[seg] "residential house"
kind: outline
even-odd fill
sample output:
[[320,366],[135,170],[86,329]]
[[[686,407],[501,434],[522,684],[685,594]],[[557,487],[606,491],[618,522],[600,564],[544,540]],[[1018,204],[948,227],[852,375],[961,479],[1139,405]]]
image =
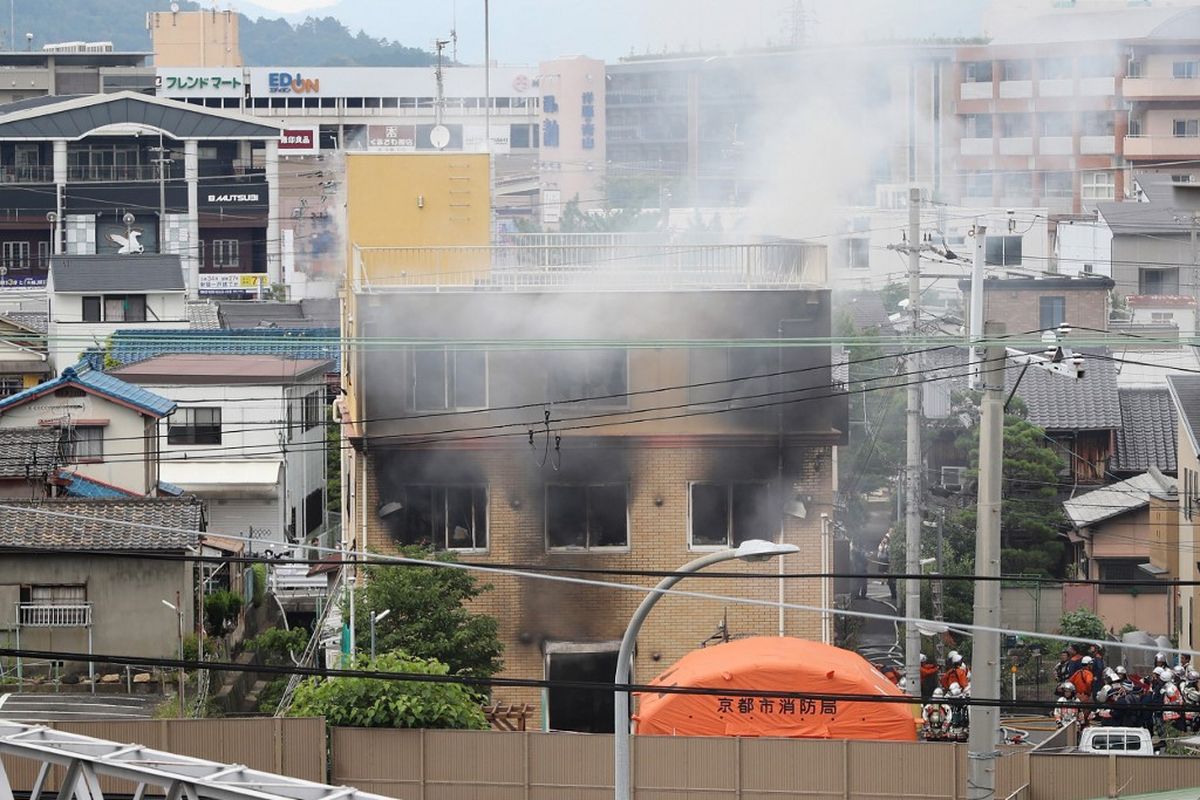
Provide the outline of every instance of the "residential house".
[[7,499],[34,500],[51,495],[54,486],[61,484],[60,470],[65,464],[62,432],[58,426],[41,426],[37,427],[0,427],[0,497]]
[[[1132,478],[1078,495],[1062,504],[1072,528],[1067,534],[1074,546],[1073,561],[1080,577],[1108,581],[1154,581],[1162,570],[1154,565],[1151,553],[1157,545],[1151,531],[1151,498],[1156,497],[1168,503],[1175,500],[1176,483],[1155,469]],[[1170,635],[1175,629],[1175,598],[1171,586],[1151,582],[1125,586],[1118,583],[1084,584],[1067,582],[1063,587],[1063,612],[1085,608],[1099,615],[1109,629],[1116,631],[1129,624],[1155,635]]]
[[[1178,511],[1177,552],[1178,578],[1183,581],[1196,581],[1200,570],[1197,560],[1197,546],[1200,541],[1200,442],[1200,375],[1169,375],[1167,380],[1173,402],[1178,414]],[[1180,586],[1179,647],[1188,650],[1200,650],[1200,621],[1197,617],[1196,588],[1192,586]],[[1172,561],[1172,555],[1168,552],[1163,560]]]
[[16,314],[0,314],[0,397],[12,394],[41,382],[52,373],[47,351],[45,324],[25,319]]
[[1053,445],[1064,458],[1060,488],[1065,492],[1075,485],[1096,485],[1110,482],[1109,468],[1117,449],[1117,434],[1123,423],[1117,385],[1117,365],[1102,352],[1090,358],[1085,352],[1085,372],[1083,377],[1069,380],[1035,367],[1011,368],[1006,371],[1006,392],[1015,394],[1026,406],[1028,420],[1044,430],[1048,443]]
[[[1055,329],[1064,324],[1074,327],[1099,331],[1107,331],[1109,320],[1109,293],[1113,287],[1113,281],[1102,276],[1060,277],[1025,277],[988,278],[984,280],[984,319],[1004,320],[1010,334],[1020,336]],[[963,296],[962,305],[964,310],[971,308],[972,285],[968,279],[958,282]],[[967,321],[966,329],[969,333],[969,313],[963,311]]]
[[[158,421],[175,411],[176,405],[173,401],[94,369],[84,362],[61,371],[58,377],[0,400],[0,430],[40,428],[54,429],[59,434],[61,469],[57,470],[55,480],[65,494],[108,497],[141,497],[157,493],[159,489],[159,448],[157,430]],[[31,445],[42,439],[31,435],[28,440]]]
[[327,360],[288,358],[274,355],[199,354],[164,354],[114,369],[111,374],[117,379],[171,399],[177,408],[158,425],[162,480],[208,501],[210,527],[214,532],[255,538],[252,549],[257,551],[283,543],[319,539],[329,528],[326,511],[326,425],[328,421],[326,375],[332,363]]
[[[798,545],[801,551],[766,564],[730,562],[723,572],[818,571],[833,558],[834,448],[846,441],[848,401],[832,378],[830,348],[770,347],[761,341],[830,336],[832,311],[821,246],[781,242],[759,245],[686,247],[645,247],[614,264],[565,263],[548,270],[499,265],[557,248],[532,248],[526,253],[478,248],[426,249],[429,264],[399,264],[385,251],[360,253],[346,323],[349,337],[397,341],[522,342],[520,347],[442,344],[349,349],[342,372],[351,392],[340,413],[353,449],[346,462],[344,538],[349,548],[385,552],[413,543],[456,552],[463,562],[554,568],[674,569],[698,556],[758,538]],[[473,604],[498,619],[506,677],[610,681],[619,641],[641,594],[506,575],[488,575],[492,588]],[[648,618],[639,638],[633,674],[643,680],[697,647],[722,625],[734,635],[771,634],[831,641],[831,621],[817,613],[770,604],[828,605],[833,582],[706,580],[703,590],[769,601],[762,607],[667,596]],[[589,731],[612,731],[612,693],[497,689],[493,699],[539,707],[546,728]],[[437,259],[462,258],[461,272],[435,274]],[[651,586],[657,579],[629,576],[623,580]],[[696,348],[664,341],[706,342]]]
[[[195,622],[195,563],[185,557],[200,554],[201,536],[205,529],[203,506],[196,498],[125,498],[115,499],[6,500],[0,507],[0,632],[24,649],[129,655],[148,659],[177,657],[179,618],[162,600],[179,607],[185,632],[192,632]],[[66,671],[87,674],[88,664],[67,661]]]
[[181,330],[189,327],[186,305],[186,290],[179,255],[146,256],[94,255],[90,256],[56,256],[52,258],[48,282],[49,308],[48,332],[51,363],[59,369],[77,362],[82,351],[101,345],[117,330],[152,327],[156,329]]

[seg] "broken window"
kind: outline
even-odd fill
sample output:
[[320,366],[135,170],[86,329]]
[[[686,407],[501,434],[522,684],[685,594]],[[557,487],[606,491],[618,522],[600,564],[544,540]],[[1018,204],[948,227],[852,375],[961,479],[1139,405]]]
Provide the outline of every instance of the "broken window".
[[548,368],[547,394],[550,401],[557,402],[586,400],[589,405],[622,406],[627,405],[628,379],[627,352],[623,349],[606,349],[557,351],[547,354]]
[[769,507],[769,489],[766,483],[693,483],[690,487],[690,543],[692,547],[732,547],[750,539],[774,540],[777,525],[773,525]]
[[439,550],[483,550],[487,548],[487,487],[478,485],[442,486],[414,485],[402,488],[393,502],[385,504],[385,508],[399,502],[401,507],[388,513],[387,518],[398,520],[392,524],[393,535],[400,545],[420,545]]
[[413,409],[434,411],[452,409],[483,408],[487,406],[487,375],[486,352],[479,350],[457,350],[449,348],[415,349],[412,354],[412,369],[411,380]]
[[628,546],[627,491],[625,484],[603,484],[599,485],[551,485],[546,487],[546,528],[547,546],[551,549],[586,549]]
[[[616,669],[618,651],[615,647],[592,651],[571,649],[563,652],[549,652],[546,659],[546,677],[552,684],[547,694],[547,719],[549,730],[595,733],[612,733],[614,712],[613,693],[611,686]],[[578,684],[595,684],[602,687],[606,682],[611,688],[581,689]]]

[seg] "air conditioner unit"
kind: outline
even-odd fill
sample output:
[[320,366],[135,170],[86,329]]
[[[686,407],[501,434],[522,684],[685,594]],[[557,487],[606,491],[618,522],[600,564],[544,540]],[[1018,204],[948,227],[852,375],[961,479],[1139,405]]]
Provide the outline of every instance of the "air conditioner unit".
[[966,466],[943,466],[941,469],[941,487],[949,491],[957,492],[962,490],[966,470]]

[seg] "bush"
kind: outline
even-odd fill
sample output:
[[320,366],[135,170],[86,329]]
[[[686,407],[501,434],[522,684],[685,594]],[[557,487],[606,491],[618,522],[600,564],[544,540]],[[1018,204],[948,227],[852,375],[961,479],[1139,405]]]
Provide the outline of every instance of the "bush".
[[254,563],[251,569],[253,574],[253,586],[252,603],[255,608],[260,608],[265,598],[267,580],[267,570],[265,564],[261,563]]
[[1083,608],[1065,613],[1060,620],[1060,633],[1068,637],[1091,640],[1100,640],[1105,638],[1106,629],[1103,620],[1092,612]]
[[280,628],[270,628],[244,643],[245,647],[256,652],[262,664],[272,666],[293,666],[292,655],[299,657],[308,643],[309,633],[305,628],[294,628],[287,630]]
[[226,590],[220,590],[208,595],[205,599],[204,610],[206,629],[212,635],[216,636],[223,635],[235,626],[243,606],[243,599],[239,594]]
[[[351,677],[339,677],[326,679],[309,678],[298,686],[289,712],[290,716],[322,716],[330,726],[406,728],[487,729],[488,724],[480,705],[481,697],[461,684]],[[373,671],[431,675],[449,675],[447,664],[430,659],[416,658],[399,650],[379,655],[374,661],[366,657],[357,658],[353,668]]]
[[[183,657],[185,661],[198,661],[199,643],[198,637],[194,634],[190,634],[184,638],[183,647]],[[205,651],[206,659],[212,660],[218,653],[218,642],[211,637],[205,638]]]

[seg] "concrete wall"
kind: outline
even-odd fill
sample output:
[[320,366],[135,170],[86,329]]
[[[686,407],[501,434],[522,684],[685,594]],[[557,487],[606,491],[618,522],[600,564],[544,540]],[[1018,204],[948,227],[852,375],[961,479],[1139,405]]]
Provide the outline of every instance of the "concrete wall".
[[[1122,296],[1139,294],[1139,270],[1145,268],[1177,270],[1179,288],[1177,294],[1187,296],[1195,296],[1194,270],[1182,266],[1192,263],[1190,240],[1187,235],[1174,235],[1167,233],[1158,233],[1153,236],[1137,235],[1124,235],[1119,232],[1113,237],[1112,252],[1113,278],[1116,282],[1115,292]],[[1155,264],[1168,265],[1180,265],[1172,267],[1151,267]]]
[[1112,272],[1112,254],[1113,232],[1103,221],[1072,220],[1063,220],[1056,226],[1057,270],[1062,275],[1075,275],[1088,274],[1090,265],[1090,273],[1114,278]]
[[242,66],[239,38],[239,14],[231,11],[217,11],[215,5],[211,10],[172,12],[163,11],[151,12],[146,16],[153,45],[155,67],[233,67]]
[[[1109,303],[1107,281],[1096,281],[1097,285],[1081,280],[1078,286],[1064,286],[1062,281],[1048,281],[1039,282],[992,280],[985,281],[984,304],[984,319],[1004,320],[1010,332],[1018,334],[1041,329],[1040,302],[1041,297],[1062,297],[1065,302],[1065,321],[1073,326],[1107,331]],[[963,308],[970,309],[971,291],[963,290]],[[965,325],[969,331],[969,314]]]
[[36,427],[44,423],[57,424],[61,422],[76,425],[99,425],[104,427],[103,459],[72,465],[67,468],[81,475],[127,490],[137,495],[146,495],[157,483],[157,466],[147,454],[155,442],[153,425],[147,430],[148,418],[139,412],[92,394],[85,394],[80,397],[58,397],[50,395],[4,411],[0,416],[0,428],[23,427]]
[[[0,588],[39,585],[86,585],[86,600],[93,604],[93,652],[152,658],[176,657],[178,650],[177,622],[176,613],[159,602],[164,599],[174,603],[178,591],[183,605],[185,635],[191,633],[195,625],[193,563],[180,561],[107,558],[96,559],[83,555],[39,556],[8,554],[0,561]],[[79,628],[37,629],[24,627],[21,632],[22,648],[82,652],[87,651],[87,630]],[[75,670],[86,672],[86,664],[73,664]],[[11,614],[4,614],[0,619],[11,620]]]
[[1002,587],[1001,612],[1001,626],[1008,629],[1029,630],[1039,632],[1052,632],[1057,631],[1063,612],[1063,595],[1057,586],[1048,586],[1044,584],[1034,584],[1029,586],[1006,586]]

